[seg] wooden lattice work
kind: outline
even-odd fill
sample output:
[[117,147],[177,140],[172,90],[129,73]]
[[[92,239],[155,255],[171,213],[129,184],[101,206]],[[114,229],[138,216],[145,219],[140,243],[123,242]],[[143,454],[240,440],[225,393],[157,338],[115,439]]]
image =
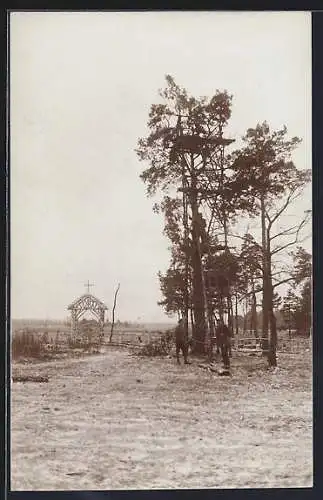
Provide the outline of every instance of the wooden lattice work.
[[77,299],[73,303],[68,306],[68,309],[71,313],[71,329],[74,334],[79,332],[79,321],[85,312],[90,311],[97,320],[99,327],[99,337],[102,341],[104,334],[105,313],[107,309],[108,309],[106,305],[97,298],[88,292]]

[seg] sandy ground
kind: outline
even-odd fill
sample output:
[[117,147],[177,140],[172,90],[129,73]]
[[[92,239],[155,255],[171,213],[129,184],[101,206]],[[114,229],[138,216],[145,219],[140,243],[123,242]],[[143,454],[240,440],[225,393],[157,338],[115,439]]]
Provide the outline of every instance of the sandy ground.
[[221,377],[198,367],[198,360],[189,366],[177,366],[173,358],[138,358],[126,351],[110,348],[106,353],[82,358],[39,363],[14,364],[13,373],[49,376],[49,383],[12,383],[12,411],[11,490],[56,490],[189,488],[310,487],[312,483],[312,394],[310,353],[303,359],[298,355],[279,355],[280,367],[276,373],[268,372],[264,359],[235,353],[232,362],[232,377]]

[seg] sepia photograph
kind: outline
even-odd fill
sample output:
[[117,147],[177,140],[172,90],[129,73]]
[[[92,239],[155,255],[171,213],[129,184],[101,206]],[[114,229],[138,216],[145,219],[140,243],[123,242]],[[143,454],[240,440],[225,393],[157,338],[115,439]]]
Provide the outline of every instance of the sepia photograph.
[[9,13],[10,197],[10,299],[11,303],[10,484],[11,491],[296,488],[313,488],[312,247],[312,122],[311,12],[139,11],[15,11]]

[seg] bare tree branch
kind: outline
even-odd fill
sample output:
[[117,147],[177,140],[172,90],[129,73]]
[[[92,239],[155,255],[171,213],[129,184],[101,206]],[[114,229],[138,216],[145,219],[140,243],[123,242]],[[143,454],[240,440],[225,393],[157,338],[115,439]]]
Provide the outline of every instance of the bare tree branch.
[[294,278],[291,276],[287,278],[278,282],[273,284],[273,288],[275,288],[281,285],[289,282],[293,280]]
[[268,212],[268,219],[270,223],[269,228],[270,229],[273,224],[287,208],[287,207],[303,194],[303,185],[295,185],[289,187],[290,191],[285,201],[281,207],[275,213],[271,218]]
[[[280,282],[275,283],[272,285],[273,289],[274,289],[281,285],[289,282],[293,280],[294,278],[291,276],[287,278],[279,281]],[[243,300],[245,298],[252,295],[253,293],[257,294],[263,291],[263,290],[262,286],[261,288],[257,288],[254,292],[252,291],[248,292],[242,296],[239,302]]]
[[289,242],[284,245],[279,246],[272,250],[271,249],[271,254],[272,256],[281,251],[297,243],[300,243],[304,241],[304,239],[300,240],[299,238],[299,234],[302,229],[307,223],[309,219],[309,215],[308,212],[298,226],[297,230],[293,233],[295,236],[294,240]]
[[291,272],[291,270],[279,270],[273,273],[271,273],[271,275],[272,277],[283,274],[290,274]]
[[[237,238],[245,242],[247,240],[246,236],[241,236],[236,234],[230,233],[228,233],[229,238],[230,237]],[[252,244],[254,244],[257,248],[262,249],[262,247],[257,241],[253,239]]]
[[294,191],[293,191],[289,193],[285,202],[276,212],[274,216],[271,218],[267,212],[266,213],[267,218],[269,222],[268,226],[268,230],[270,230],[273,224],[287,208],[291,202],[292,195]]
[[271,241],[278,237],[283,236],[289,236],[294,235],[296,231],[294,231],[298,229],[298,224],[297,224],[293,226],[284,230],[283,230],[276,234],[270,237],[270,241]]

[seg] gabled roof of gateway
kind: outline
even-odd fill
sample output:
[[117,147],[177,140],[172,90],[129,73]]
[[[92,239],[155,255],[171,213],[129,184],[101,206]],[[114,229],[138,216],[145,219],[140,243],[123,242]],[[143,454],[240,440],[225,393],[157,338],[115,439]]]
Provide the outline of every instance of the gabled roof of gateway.
[[75,300],[69,305],[67,309],[69,310],[77,308],[82,306],[86,304],[87,303],[94,302],[95,305],[101,309],[106,310],[108,309],[106,305],[96,297],[92,294],[86,293],[81,296]]

